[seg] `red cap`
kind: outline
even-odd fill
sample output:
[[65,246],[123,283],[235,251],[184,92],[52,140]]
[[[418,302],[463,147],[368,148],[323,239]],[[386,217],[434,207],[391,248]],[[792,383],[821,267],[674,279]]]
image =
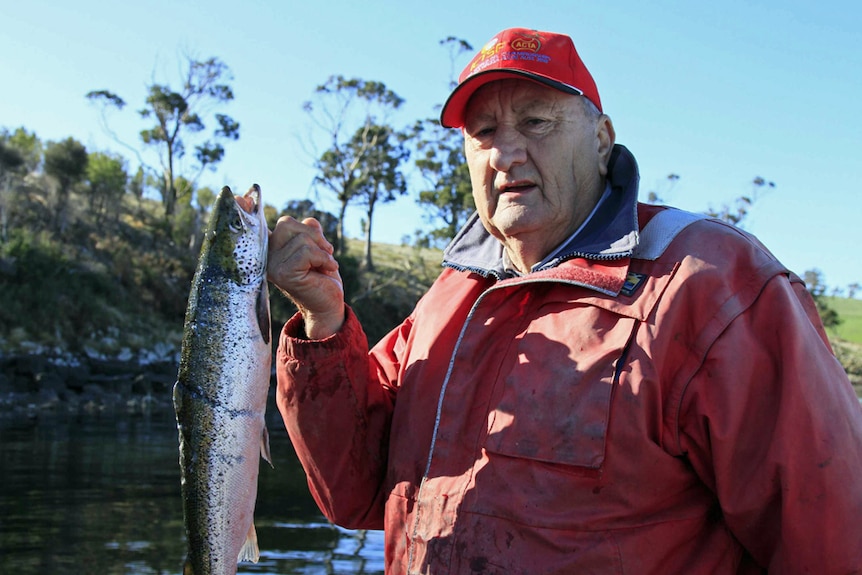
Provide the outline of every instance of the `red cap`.
[[511,28],[501,32],[488,42],[464,69],[459,77],[459,83],[445,103],[441,115],[441,124],[445,127],[457,128],[464,126],[464,114],[468,101],[478,88],[492,81],[515,77],[527,78],[571,94],[582,95],[587,98],[602,112],[602,107],[595,82],[577,53],[571,38],[565,35],[520,28]]

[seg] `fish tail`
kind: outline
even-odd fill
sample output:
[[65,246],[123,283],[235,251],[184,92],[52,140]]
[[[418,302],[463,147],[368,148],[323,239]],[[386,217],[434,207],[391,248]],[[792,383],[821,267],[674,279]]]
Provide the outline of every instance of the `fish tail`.
[[[247,537],[239,553],[238,561],[250,561],[254,563],[258,562],[260,556],[256,532],[254,524],[252,523],[247,534]],[[184,573],[184,575],[190,575],[185,573]]]

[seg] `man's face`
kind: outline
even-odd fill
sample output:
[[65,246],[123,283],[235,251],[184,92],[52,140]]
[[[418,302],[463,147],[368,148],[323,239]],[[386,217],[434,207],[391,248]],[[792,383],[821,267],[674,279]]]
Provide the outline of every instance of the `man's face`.
[[528,80],[507,79],[489,83],[477,90],[468,103],[465,115],[465,153],[471,177],[474,199],[480,218],[488,231],[508,246],[523,245],[539,254],[529,265],[536,263],[577,229],[591,211],[603,192],[607,161],[613,142],[613,127],[604,115],[598,120],[588,114],[579,96],[573,96]]

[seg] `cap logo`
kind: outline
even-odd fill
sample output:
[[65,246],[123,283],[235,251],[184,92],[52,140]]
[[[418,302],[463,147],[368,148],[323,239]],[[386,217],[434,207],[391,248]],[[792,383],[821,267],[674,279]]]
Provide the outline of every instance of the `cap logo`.
[[527,51],[538,52],[541,46],[541,42],[535,38],[517,38],[511,42],[511,47],[516,51]]
[[505,43],[500,41],[498,37],[494,38],[483,47],[471,63],[465,77],[475,74],[502,61],[511,60],[528,60],[543,63],[549,63],[551,58],[546,55],[538,55],[542,45],[538,35],[534,36],[523,36],[515,38],[508,42],[508,50]]

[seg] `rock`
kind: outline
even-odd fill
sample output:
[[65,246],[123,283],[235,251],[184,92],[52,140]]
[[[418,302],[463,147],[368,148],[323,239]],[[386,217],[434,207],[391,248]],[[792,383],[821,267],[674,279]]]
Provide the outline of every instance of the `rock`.
[[12,379],[4,373],[0,371],[0,394],[4,394],[12,391],[13,389],[12,383]]
[[89,359],[91,373],[95,375],[113,377],[127,377],[130,379],[134,376],[135,372],[139,370],[140,366],[132,362],[115,359]]
[[127,357],[111,359],[64,355],[53,356],[25,353],[12,356],[0,356],[0,412],[11,411],[36,415],[40,410],[63,409],[73,413],[97,414],[107,410],[125,410],[130,413],[138,413],[153,409],[171,409],[171,390],[177,376],[178,365],[174,358],[144,363],[137,360],[123,361]]
[[47,371],[35,374],[34,379],[36,383],[38,391],[52,391],[56,394],[66,389],[66,384],[65,379],[61,374],[56,371]]
[[66,373],[66,388],[72,391],[80,393],[91,375],[90,370],[88,365],[73,366],[75,367],[67,366],[62,368]]
[[11,359],[11,369],[15,374],[29,376],[44,372],[49,365],[47,358],[39,355],[27,354],[28,355],[13,356]]

